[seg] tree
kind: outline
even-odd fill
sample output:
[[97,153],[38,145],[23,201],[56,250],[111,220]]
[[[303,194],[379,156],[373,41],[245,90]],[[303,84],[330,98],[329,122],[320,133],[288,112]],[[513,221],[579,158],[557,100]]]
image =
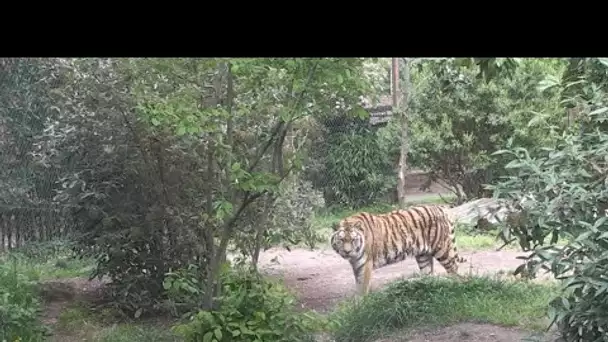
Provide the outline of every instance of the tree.
[[[408,123],[409,105],[412,89],[410,79],[410,64],[408,60],[404,58],[403,61],[403,83],[402,90],[395,88],[394,100],[398,96],[397,92],[402,93],[402,99],[399,101],[394,101],[395,113],[398,116],[400,125],[400,146],[399,161],[398,184],[397,189],[399,206],[404,210],[407,206],[405,192],[406,187],[407,157],[409,152]],[[395,79],[397,80],[401,75],[396,75]],[[396,60],[397,66],[400,60]]]
[[[266,213],[261,214],[253,210],[257,203],[277,203],[284,182],[301,169],[309,141],[307,131],[315,120],[331,115],[337,101],[343,113],[360,112],[358,97],[368,91],[367,81],[362,75],[363,59],[177,59],[118,59],[96,60],[82,59],[65,61],[67,85],[60,89],[58,101],[65,116],[57,123],[48,123],[54,134],[47,134],[40,142],[42,154],[63,177],[57,201],[76,206],[86,230],[80,240],[83,246],[91,248],[100,256],[96,275],[111,275],[116,296],[136,315],[155,306],[163,292],[162,283],[165,274],[194,260],[202,271],[201,280],[206,289],[202,299],[202,308],[214,307],[213,299],[221,288],[219,276],[228,246],[232,244],[254,256],[270,240]],[[257,241],[253,248],[247,247],[238,238]],[[243,221],[253,222],[253,226],[239,224]]]

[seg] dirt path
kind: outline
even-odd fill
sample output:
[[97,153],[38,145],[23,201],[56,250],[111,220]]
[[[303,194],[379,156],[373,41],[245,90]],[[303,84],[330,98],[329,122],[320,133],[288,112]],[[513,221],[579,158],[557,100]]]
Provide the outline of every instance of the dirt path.
[[398,336],[391,338],[378,340],[374,342],[521,342],[527,341],[544,342],[558,342],[557,337],[554,333],[544,334],[533,334],[514,328],[502,327],[489,324],[466,323],[462,323],[431,330],[415,333],[408,336]]
[[56,324],[62,311],[69,306],[70,302],[81,301],[93,302],[98,300],[101,296],[101,292],[105,283],[96,279],[89,281],[88,279],[76,277],[77,278],[69,278],[58,280],[46,281],[41,284],[41,293],[46,305],[46,309],[42,318],[43,323],[51,325]]
[[[261,269],[270,275],[282,277],[288,287],[294,290],[299,297],[303,308],[325,311],[329,310],[339,301],[355,294],[355,283],[350,264],[330,249],[326,249],[312,251],[303,249],[294,249],[290,252],[282,249],[271,249],[262,254],[260,258]],[[523,262],[515,257],[526,254],[510,251],[485,251],[481,252],[460,252],[467,259],[467,263],[461,264],[460,274],[492,274],[502,270],[513,270]],[[388,283],[397,279],[410,276],[419,270],[414,258],[374,271],[372,278],[372,291]],[[445,274],[445,270],[435,261],[435,273],[440,274]]]

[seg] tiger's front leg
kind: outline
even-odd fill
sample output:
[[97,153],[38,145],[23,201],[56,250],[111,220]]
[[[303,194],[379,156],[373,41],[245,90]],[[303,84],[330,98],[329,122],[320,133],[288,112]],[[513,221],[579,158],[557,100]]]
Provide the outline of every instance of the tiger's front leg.
[[368,294],[370,290],[371,277],[372,269],[372,262],[369,260],[359,267],[353,266],[354,270],[357,287],[357,292],[359,296],[363,296]]

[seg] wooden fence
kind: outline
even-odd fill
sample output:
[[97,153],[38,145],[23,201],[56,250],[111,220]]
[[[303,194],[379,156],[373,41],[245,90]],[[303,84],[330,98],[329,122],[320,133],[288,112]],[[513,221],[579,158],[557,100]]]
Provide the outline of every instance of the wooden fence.
[[31,242],[44,242],[59,238],[63,238],[67,237],[74,232],[76,225],[72,212],[73,208],[41,207],[0,207],[0,251],[4,251],[21,247]]

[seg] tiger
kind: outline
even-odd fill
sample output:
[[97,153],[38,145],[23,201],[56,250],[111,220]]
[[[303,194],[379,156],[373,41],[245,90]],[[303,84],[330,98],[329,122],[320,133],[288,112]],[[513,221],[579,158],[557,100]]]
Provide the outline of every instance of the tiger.
[[422,274],[433,274],[433,258],[437,259],[449,275],[460,277],[458,273],[458,263],[468,262],[465,258],[459,257],[455,241],[453,221],[446,208],[436,205],[419,205],[403,210],[396,210],[381,214],[373,214],[366,212],[360,212],[345,218],[332,225],[333,232],[330,236],[330,243],[334,251],[343,258],[349,261],[352,266],[358,292],[361,296],[369,293],[372,269],[373,270],[402,261],[409,256],[414,256]]

